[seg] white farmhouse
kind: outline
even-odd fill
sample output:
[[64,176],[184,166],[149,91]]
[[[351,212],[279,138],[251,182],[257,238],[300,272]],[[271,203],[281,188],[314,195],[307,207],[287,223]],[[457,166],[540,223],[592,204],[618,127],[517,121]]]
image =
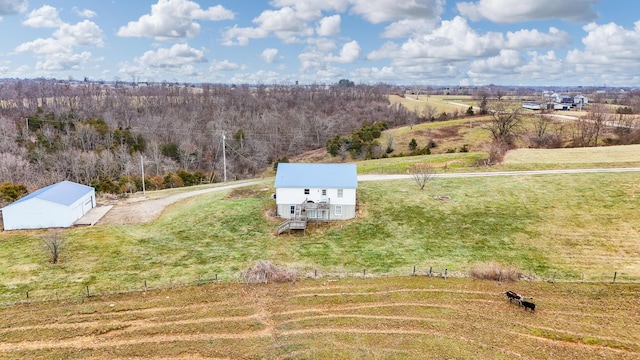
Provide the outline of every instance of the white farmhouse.
[[325,221],[342,220],[354,218],[356,213],[356,203],[357,173],[355,164],[317,164],[295,163],[279,163],[275,180],[277,215],[282,218],[297,221],[298,226],[287,227],[304,229],[302,223],[306,224],[306,220],[321,220]]
[[49,228],[70,227],[96,205],[95,188],[68,181],[63,181],[38,190],[2,208],[4,230],[32,229]]

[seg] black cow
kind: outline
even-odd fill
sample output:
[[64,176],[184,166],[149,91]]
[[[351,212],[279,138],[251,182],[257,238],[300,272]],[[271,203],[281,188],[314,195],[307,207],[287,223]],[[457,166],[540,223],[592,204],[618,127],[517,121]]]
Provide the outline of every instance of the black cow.
[[512,291],[508,291],[504,293],[509,299],[510,303],[515,300],[520,306],[523,298],[520,294],[518,294]]
[[524,307],[525,311],[529,309],[532,311],[530,312],[535,312],[535,304],[531,302],[525,301],[521,301],[521,303]]

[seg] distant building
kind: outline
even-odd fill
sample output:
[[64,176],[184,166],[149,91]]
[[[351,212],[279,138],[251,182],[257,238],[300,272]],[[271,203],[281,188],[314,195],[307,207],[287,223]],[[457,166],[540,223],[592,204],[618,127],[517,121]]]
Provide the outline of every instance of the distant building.
[[556,93],[551,93],[546,90],[543,94],[544,102],[542,103],[535,101],[530,101],[522,103],[522,107],[527,109],[534,110],[550,109],[559,110],[570,110],[574,108],[582,109],[584,105],[588,104],[588,100],[585,96],[579,95],[573,97]]
[[68,181],[63,181],[38,190],[2,208],[3,224],[5,230],[56,228],[70,227],[96,205],[95,188]]

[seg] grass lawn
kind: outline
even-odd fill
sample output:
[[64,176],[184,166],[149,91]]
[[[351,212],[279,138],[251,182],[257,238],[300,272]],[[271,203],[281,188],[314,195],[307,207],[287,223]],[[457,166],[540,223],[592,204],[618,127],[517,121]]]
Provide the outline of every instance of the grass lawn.
[[[48,264],[48,253],[40,239],[47,231],[3,232],[0,239],[0,303],[24,299],[28,290],[33,299],[70,296],[85,293],[87,285],[92,292],[116,292],[142,288],[145,281],[151,286],[195,283],[199,277],[218,277],[224,281],[238,281],[240,271],[263,259],[308,273],[318,271],[322,274],[368,273],[373,274],[409,274],[415,265],[421,273],[431,268],[462,274],[478,262],[492,261],[517,267],[527,274],[559,280],[607,281],[618,271],[618,281],[638,281],[640,277],[640,227],[636,220],[640,215],[637,198],[640,194],[638,173],[587,174],[435,179],[421,192],[411,179],[379,182],[361,182],[358,189],[359,205],[358,218],[344,223],[310,227],[305,234],[275,235],[279,220],[270,216],[274,208],[271,184],[208,194],[184,200],[172,206],[156,221],[147,225],[101,226],[63,230],[67,243],[61,254],[63,262],[57,265]],[[441,195],[449,196],[452,201],[444,202],[433,199]]]

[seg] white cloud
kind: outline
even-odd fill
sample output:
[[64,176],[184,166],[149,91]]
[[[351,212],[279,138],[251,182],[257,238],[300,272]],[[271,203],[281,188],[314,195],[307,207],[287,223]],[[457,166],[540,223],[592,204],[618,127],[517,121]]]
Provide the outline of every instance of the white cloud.
[[143,66],[150,67],[169,68],[182,67],[192,63],[206,62],[206,59],[202,50],[191,48],[188,44],[184,43],[182,44],[176,44],[169,48],[160,48],[156,51],[147,51],[140,57],[135,59],[135,62]]
[[272,33],[286,43],[292,43],[298,41],[300,36],[309,36],[313,35],[313,29],[302,18],[298,16],[293,8],[289,7],[285,7],[278,10],[264,10],[258,17],[252,20],[258,27],[232,27],[225,32],[224,37],[223,44],[228,45],[237,45],[246,46],[250,39],[266,38]]
[[275,11],[267,10],[262,12],[253,22],[258,24],[259,28],[268,32],[273,32],[276,36],[284,41],[289,43],[297,41],[298,36],[309,36],[313,35],[313,30],[302,18],[298,17],[294,10],[288,7],[286,7]]
[[513,72],[516,67],[524,65],[524,60],[520,55],[518,51],[512,50],[501,50],[497,56],[472,62],[470,66],[470,72],[477,74],[509,74]]
[[188,37],[194,37],[198,35],[200,31],[200,24],[194,20],[200,20],[215,21],[233,19],[235,14],[219,5],[203,10],[198,3],[188,0],[158,0],[158,3],[151,6],[151,14],[146,14],[140,17],[137,21],[133,21],[122,27],[118,30],[117,35],[125,37],[152,37],[160,40],[173,39],[178,39]]
[[33,10],[28,14],[27,19],[23,23],[24,25],[37,28],[52,27],[57,27],[64,23],[59,17],[57,9],[49,5],[45,5],[40,8]]
[[328,55],[325,60],[329,62],[344,63],[351,63],[357,60],[360,56],[361,52],[361,48],[357,41],[354,40],[343,45],[343,47],[341,48],[339,56]]
[[392,23],[384,28],[385,29],[381,36],[384,38],[404,38],[416,35],[417,34],[422,34],[430,32],[439,24],[440,20],[438,19],[405,19]]
[[533,1],[511,0],[480,0],[475,2],[459,2],[456,6],[461,15],[466,17],[474,21],[485,19],[498,23],[512,23],[548,19],[559,19],[574,22],[579,22],[592,21],[598,17],[592,9],[598,0],[573,0],[569,1],[557,0],[537,0]]
[[377,50],[368,54],[366,59],[377,60],[385,58],[390,58],[394,59],[401,58],[405,59],[428,58],[435,60],[465,60],[469,58],[497,55],[504,44],[504,39],[501,33],[490,32],[481,35],[470,27],[464,18],[456,17],[451,21],[443,21],[439,27],[430,33],[409,39],[400,46],[391,43],[387,43]]
[[316,33],[320,36],[335,36],[340,33],[341,21],[341,15],[332,15],[334,16],[325,17],[320,20],[316,29]]
[[59,28],[53,33],[53,37],[44,39],[40,38],[33,41],[24,43],[16,47],[15,51],[20,52],[33,52],[37,54],[49,54],[68,53],[72,52],[73,48],[77,46],[103,46],[104,42],[104,37],[100,28],[94,23],[88,20],[85,20],[74,25],[66,24],[61,24]]
[[502,50],[499,55],[491,58],[475,61],[471,63],[467,74],[474,84],[485,84],[498,82],[508,77],[511,84],[547,84],[554,81],[572,79],[574,74],[552,50],[542,54],[534,51],[527,53],[525,58],[521,53],[514,50]]
[[298,0],[272,0],[271,3],[272,6],[281,8],[288,7],[295,9],[298,17],[308,21],[317,19],[322,17],[322,11],[331,11],[342,12],[346,11],[348,0],[306,0],[302,1]]
[[72,50],[69,44],[62,42],[57,39],[51,38],[45,39],[37,39],[33,41],[24,43],[16,47],[15,51],[20,53],[27,52],[32,52],[36,54],[45,54],[68,53],[72,51]]
[[350,12],[360,15],[370,22],[376,24],[383,22],[389,22],[410,19],[434,19],[439,17],[443,10],[444,0],[406,0],[402,1],[394,0],[351,0],[352,6]]
[[242,27],[238,27],[235,25],[229,29],[225,32],[224,37],[222,44],[227,46],[236,45],[244,46],[248,45],[250,39],[255,39],[266,38],[269,34],[269,32],[263,29],[258,28]]
[[640,63],[640,54],[635,50],[640,41],[640,20],[634,24],[634,29],[627,29],[614,23],[610,23],[602,25],[591,23],[582,28],[588,33],[582,40],[585,49],[574,49],[568,52],[566,59],[566,64],[571,66],[575,73],[587,81],[599,84],[615,83],[622,84],[637,84],[638,79],[637,70]]
[[76,70],[82,68],[83,65],[91,59],[91,52],[83,52],[78,54],[60,53],[55,53],[49,54],[36,64],[36,70],[49,71],[53,71]]
[[27,0],[0,0],[0,17],[6,15],[11,15],[21,13],[26,11],[28,7],[28,4]]
[[526,49],[549,48],[559,48],[567,46],[571,44],[571,37],[567,32],[551,27],[548,33],[543,33],[535,29],[531,30],[525,30],[525,29],[514,32],[507,32],[507,41],[505,46],[512,49]]
[[72,11],[77,15],[80,17],[87,18],[92,18],[98,15],[94,11],[87,9],[81,9],[77,7],[73,7]]
[[85,20],[74,25],[67,24],[63,24],[53,33],[54,37],[73,46],[96,46],[100,47],[104,45],[104,36],[101,29],[94,23],[88,20]]
[[274,63],[276,57],[278,53],[278,49],[272,48],[267,48],[262,52],[260,56],[265,62],[270,63]]
[[210,67],[210,71],[231,71],[238,70],[242,68],[244,68],[239,65],[226,60],[221,61],[217,61],[213,60],[211,65]]

